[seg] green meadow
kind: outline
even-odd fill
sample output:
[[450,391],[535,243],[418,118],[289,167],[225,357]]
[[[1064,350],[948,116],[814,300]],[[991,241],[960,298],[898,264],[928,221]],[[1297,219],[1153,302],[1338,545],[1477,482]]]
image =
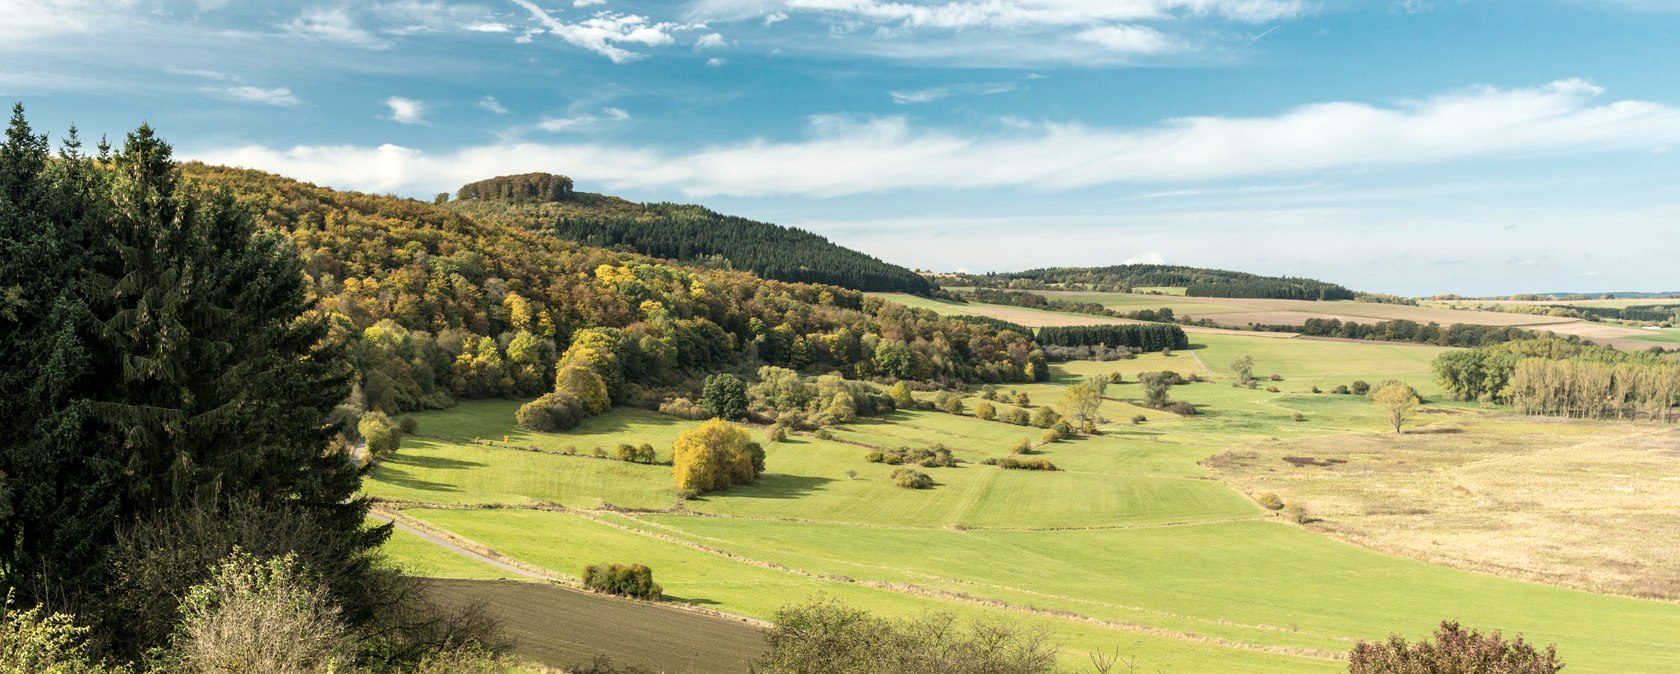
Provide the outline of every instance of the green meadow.
[[[1354,642],[1399,633],[1418,638],[1445,618],[1557,645],[1573,673],[1680,670],[1680,604],[1585,593],[1396,557],[1339,541],[1286,520],[1214,477],[1201,462],[1249,443],[1347,437],[1378,444],[1392,432],[1366,398],[1310,391],[1359,380],[1408,380],[1444,410],[1465,408],[1442,400],[1428,372],[1436,347],[1196,334],[1190,351],[1117,361],[1057,363],[1051,382],[999,387],[1013,409],[1011,390],[1028,393],[1031,407],[1055,405],[1064,387],[1086,376],[1122,373],[1105,391],[1103,434],[1037,447],[1061,471],[1007,471],[979,463],[1042,431],[972,417],[978,393],[969,394],[966,415],[906,410],[833,428],[830,440],[804,433],[767,446],[766,474],[755,484],[678,503],[668,466],[631,464],[588,456],[593,448],[652,442],[666,457],[672,438],[695,423],[639,410],[620,409],[564,434],[530,433],[512,423],[516,401],[467,403],[447,411],[416,414],[420,430],[366,480],[367,494],[403,503],[403,514],[523,562],[574,578],[586,563],[617,562],[649,564],[671,600],[754,618],[770,618],[779,607],[817,597],[835,598],[890,615],[945,610],[966,617],[1010,620],[1049,630],[1062,645],[1069,669],[1087,668],[1089,652],[1115,648],[1137,659],[1142,672],[1334,672]],[[863,460],[870,449],[946,445],[963,462],[953,468],[927,468],[935,488],[911,491],[893,486],[890,466]],[[412,569],[442,577],[497,578],[502,572],[399,532],[386,552]],[[1207,381],[1172,387],[1171,396],[1198,406],[1190,418],[1138,407],[1137,373],[1165,369],[1198,374]],[[1234,387],[1229,362],[1242,354],[1253,358],[1260,389]],[[1521,424],[1509,415],[1477,413],[1455,423]],[[520,507],[539,504],[566,505],[568,512]]]

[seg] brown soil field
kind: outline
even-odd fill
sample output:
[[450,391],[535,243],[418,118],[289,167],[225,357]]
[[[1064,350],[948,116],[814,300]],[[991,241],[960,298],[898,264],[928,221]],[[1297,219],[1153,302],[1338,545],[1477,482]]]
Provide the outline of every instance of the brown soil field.
[[479,603],[501,623],[507,635],[515,640],[514,652],[522,658],[565,671],[598,657],[611,657],[617,666],[633,665],[668,674],[744,674],[765,649],[764,632],[747,623],[641,602],[628,601],[540,582],[429,579],[425,581],[439,599],[452,604]]
[[1238,446],[1205,462],[1220,478],[1253,497],[1272,492],[1301,505],[1317,521],[1308,528],[1379,551],[1462,568],[1593,591],[1657,599],[1680,600],[1680,426],[1645,422],[1568,420],[1434,408],[1404,434],[1358,433]]

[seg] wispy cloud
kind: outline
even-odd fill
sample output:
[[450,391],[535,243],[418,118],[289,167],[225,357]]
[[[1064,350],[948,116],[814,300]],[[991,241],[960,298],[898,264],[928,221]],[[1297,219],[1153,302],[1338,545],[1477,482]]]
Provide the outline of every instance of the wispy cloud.
[[295,106],[302,102],[286,87],[267,88],[252,86],[230,86],[228,87],[201,87],[199,91],[238,101],[286,107]]
[[112,2],[97,0],[9,0],[0,4],[0,45],[11,43],[21,45],[65,35],[92,33],[116,23],[120,24],[130,20],[127,14],[134,4],[133,0],[119,0]]
[[561,117],[547,117],[535,125],[536,129],[552,133],[577,131],[596,126],[606,122],[622,122],[630,119],[630,114],[625,110],[614,107],[605,107],[598,114],[578,114]]
[[709,33],[702,36],[695,41],[695,48],[698,50],[722,48],[728,45],[722,35],[718,33]]
[[485,96],[476,103],[476,106],[489,112],[500,115],[509,113],[507,108],[499,102],[495,96]]
[[1107,184],[1163,184],[1308,174],[1317,171],[1425,164],[1477,157],[1650,150],[1680,143],[1680,108],[1636,100],[1596,102],[1603,90],[1582,80],[1564,80],[1537,87],[1516,89],[1480,87],[1384,106],[1344,101],[1306,105],[1269,117],[1195,117],[1171,119],[1142,128],[1104,128],[1070,124],[1038,124],[981,135],[915,128],[904,118],[815,117],[805,139],[780,142],[757,140],[684,152],[592,143],[566,144],[503,143],[438,154],[397,147],[297,147],[286,151],[254,146],[204,153],[200,159],[263,168],[337,186],[380,191],[407,190],[416,193],[493,174],[560,167],[612,188],[677,190],[689,195],[789,195],[828,196],[916,189],[1072,189]]
[[1075,39],[1098,46],[1107,51],[1126,54],[1155,54],[1175,49],[1175,42],[1159,31],[1149,27],[1121,24],[1094,27],[1086,29],[1075,35]]
[[1019,90],[1022,86],[1020,82],[994,82],[992,83],[971,83],[947,85],[916,90],[888,92],[892,100],[896,104],[905,105],[927,103],[958,95],[993,95],[1007,93]]
[[314,7],[304,9],[299,15],[281,26],[287,32],[306,39],[316,40],[370,49],[383,49],[391,46],[390,42],[359,26],[346,8],[341,7],[331,8]]
[[390,119],[403,124],[422,124],[426,106],[420,101],[396,96],[388,97],[385,102],[390,110]]
[[654,22],[644,16],[606,12],[600,12],[589,18],[571,23],[558,19],[530,0],[511,0],[516,4],[526,9],[544,30],[568,43],[591,51],[607,58],[616,63],[624,63],[640,59],[646,55],[625,48],[619,45],[661,46],[675,42],[672,32],[704,28],[703,24],[682,24],[666,22]]

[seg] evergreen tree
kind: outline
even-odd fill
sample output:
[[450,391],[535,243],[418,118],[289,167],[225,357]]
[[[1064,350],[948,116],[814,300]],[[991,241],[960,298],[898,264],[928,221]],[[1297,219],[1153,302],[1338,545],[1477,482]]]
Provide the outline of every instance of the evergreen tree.
[[342,451],[326,451],[336,429],[326,423],[330,411],[349,394],[349,367],[344,355],[326,341],[327,323],[311,315],[299,259],[280,234],[257,231],[251,219],[226,193],[203,195],[180,179],[167,144],[142,125],[107,163],[81,156],[72,136],[57,161],[47,161],[45,137],[33,134],[17,107],[0,156],[0,287],[9,299],[0,326],[0,353],[8,364],[0,381],[0,473],[29,478],[11,482],[0,533],[0,575],[35,601],[43,591],[97,594],[108,568],[101,557],[120,527],[137,518],[180,507],[215,508],[232,500],[303,508],[327,527],[359,538],[361,550],[378,545],[388,529],[362,530],[367,502],[355,498],[361,474]]

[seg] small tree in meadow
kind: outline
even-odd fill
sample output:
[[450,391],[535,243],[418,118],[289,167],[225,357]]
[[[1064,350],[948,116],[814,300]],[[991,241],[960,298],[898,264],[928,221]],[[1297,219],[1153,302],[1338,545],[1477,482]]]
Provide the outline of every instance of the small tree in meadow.
[[737,420],[746,417],[748,404],[747,387],[744,381],[734,375],[726,373],[719,373],[707,377],[703,389],[702,405],[715,416],[729,420]]
[[720,419],[712,419],[680,435],[673,445],[673,474],[679,489],[702,493],[752,483],[763,469],[763,450],[745,429]]
[[1397,434],[1402,433],[1402,425],[1414,416],[1421,402],[1417,393],[1411,386],[1401,383],[1392,383],[1378,390],[1372,395],[1372,400],[1384,413]]
[[996,408],[991,402],[983,400],[975,406],[974,413],[975,417],[984,420],[992,420],[996,418],[997,414]]

